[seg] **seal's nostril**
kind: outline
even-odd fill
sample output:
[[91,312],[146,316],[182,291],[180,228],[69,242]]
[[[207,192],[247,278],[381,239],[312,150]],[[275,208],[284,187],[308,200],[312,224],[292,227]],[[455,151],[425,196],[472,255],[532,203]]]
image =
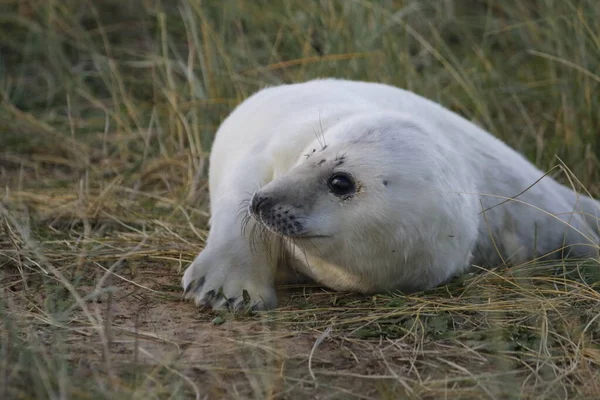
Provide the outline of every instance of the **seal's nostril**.
[[252,212],[256,214],[258,212],[258,208],[260,205],[261,201],[263,201],[263,198],[257,195],[255,195],[252,197],[251,204],[251,208]]
[[257,215],[260,211],[264,211],[264,208],[270,204],[271,202],[269,197],[256,195],[252,198],[251,206],[252,212]]

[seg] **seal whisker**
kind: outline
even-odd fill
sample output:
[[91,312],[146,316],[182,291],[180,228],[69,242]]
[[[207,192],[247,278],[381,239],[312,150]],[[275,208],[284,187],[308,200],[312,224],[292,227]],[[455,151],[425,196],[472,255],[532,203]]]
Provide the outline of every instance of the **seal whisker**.
[[325,139],[325,131],[324,133],[321,117],[321,109],[319,109],[318,114],[318,118],[320,131],[318,131],[313,127],[312,129],[318,143],[321,148],[321,151],[326,150],[327,146]]
[[295,252],[295,250],[300,250],[304,259],[304,264],[303,266],[309,270],[312,276],[312,274],[314,274],[312,267],[305,249],[304,249],[298,245],[294,239],[291,239],[295,246],[293,247]]
[[321,109],[319,109],[319,125],[321,134],[322,142],[322,147],[321,151],[325,150],[327,147],[327,145],[325,137],[325,132],[323,128],[322,120],[321,115]]

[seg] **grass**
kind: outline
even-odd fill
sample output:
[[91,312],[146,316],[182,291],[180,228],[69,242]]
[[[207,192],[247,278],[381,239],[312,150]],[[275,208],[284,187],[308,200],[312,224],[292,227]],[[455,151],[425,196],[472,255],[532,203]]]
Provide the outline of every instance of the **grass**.
[[202,247],[207,234],[207,159],[212,137],[220,121],[244,98],[263,86],[324,76],[380,81],[407,88],[443,104],[488,129],[545,170],[563,164],[593,195],[600,196],[600,99],[600,53],[599,6],[595,0],[419,1],[207,1],[78,1],[5,0],[0,3],[0,321],[0,398],[316,398],[600,398],[600,299],[597,261],[548,263],[536,262],[467,275],[435,290],[414,295],[361,296],[335,293],[316,287],[283,288],[281,309],[254,315],[215,314],[181,301],[179,282],[183,270]]

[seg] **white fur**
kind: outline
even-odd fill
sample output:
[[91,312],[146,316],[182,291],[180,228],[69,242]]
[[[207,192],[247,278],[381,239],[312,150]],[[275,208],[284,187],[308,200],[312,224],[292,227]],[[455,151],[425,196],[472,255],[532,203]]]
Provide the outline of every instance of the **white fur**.
[[[214,307],[237,306],[245,289],[256,307],[276,307],[274,286],[278,265],[263,247],[252,249],[248,231],[241,230],[240,205],[254,193],[273,197],[302,222],[306,234],[325,236],[310,239],[296,238],[285,245],[297,269],[319,282],[334,289],[368,293],[399,289],[409,291],[431,288],[459,273],[471,264],[484,265],[522,262],[569,245],[571,254],[584,257],[597,255],[598,231],[595,217],[599,209],[596,200],[576,194],[547,176],[513,200],[503,202],[521,192],[545,175],[523,157],[477,126],[435,103],[410,92],[382,84],[326,79],[264,89],[247,99],[223,122],[216,135],[210,161],[211,229],[205,248],[186,271],[182,282],[189,298]],[[361,189],[348,200],[342,201],[328,192],[325,177],[336,169],[350,172]],[[336,166],[334,160],[344,155],[344,165]],[[580,210],[588,214],[587,220],[573,210]]]

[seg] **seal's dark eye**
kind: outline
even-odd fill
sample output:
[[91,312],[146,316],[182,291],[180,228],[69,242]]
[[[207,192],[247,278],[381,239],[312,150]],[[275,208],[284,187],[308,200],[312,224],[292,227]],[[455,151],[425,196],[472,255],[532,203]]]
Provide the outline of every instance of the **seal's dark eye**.
[[332,193],[338,196],[345,196],[350,194],[354,192],[356,188],[353,179],[349,175],[342,173],[336,173],[329,178],[328,182],[328,186]]

